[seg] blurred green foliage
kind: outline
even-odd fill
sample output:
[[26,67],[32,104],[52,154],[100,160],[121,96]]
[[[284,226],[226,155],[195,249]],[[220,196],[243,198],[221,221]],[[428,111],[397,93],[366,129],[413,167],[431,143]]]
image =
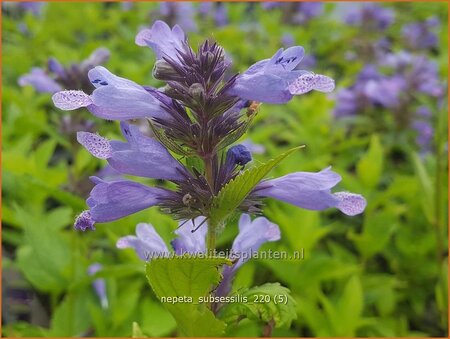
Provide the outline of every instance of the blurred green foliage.
[[[72,220],[85,206],[84,199],[90,187],[87,179],[104,165],[75,144],[72,136],[61,133],[58,128],[63,117],[69,114],[82,114],[95,121],[99,134],[119,138],[116,123],[96,119],[85,112],[63,112],[54,108],[49,95],[36,93],[31,87],[18,87],[17,78],[34,67],[43,67],[52,55],[65,65],[85,59],[97,46],[107,47],[112,52],[107,67],[114,73],[142,84],[157,86],[162,85],[150,75],[155,59],[151,50],[134,45],[135,34],[157,17],[158,3],[136,3],[126,11],[120,3],[47,3],[41,16],[11,12],[2,18],[2,85],[2,159],[3,201],[2,205],[3,335],[12,337],[41,336],[129,336],[133,335],[172,336],[179,334],[174,319],[159,302],[146,282],[144,265],[131,250],[118,251],[114,244],[120,236],[133,233],[137,222],[151,222],[169,244],[177,223],[153,208],[105,225],[98,225],[96,232],[77,233],[72,230]],[[273,329],[273,336],[363,337],[368,336],[447,336],[448,282],[447,247],[447,111],[432,105],[435,121],[435,150],[421,157],[411,141],[411,132],[376,127],[392,121],[389,111],[380,110],[374,118],[360,115],[361,124],[350,128],[345,120],[335,120],[331,113],[334,106],[333,97],[318,93],[309,93],[281,106],[262,105],[250,131],[251,141],[265,146],[266,153],[254,156],[258,165],[296,146],[307,145],[304,149],[293,153],[271,173],[274,177],[296,171],[317,171],[330,165],[343,176],[342,188],[365,195],[369,205],[362,216],[348,218],[335,211],[312,212],[274,201],[267,201],[265,215],[281,227],[283,239],[264,248],[290,251],[304,250],[305,259],[297,261],[251,260],[240,269],[233,286],[236,291],[271,282],[279,282],[290,289],[296,304],[297,319],[287,328]],[[213,37],[223,46],[233,61],[234,70],[242,71],[255,62],[271,56],[282,45],[281,36],[289,32],[296,41],[316,57],[315,71],[334,77],[338,88],[352,84],[365,62],[364,58],[348,62],[345,57],[357,39],[371,39],[356,28],[347,26],[334,13],[335,4],[326,2],[324,13],[306,24],[293,26],[283,22],[279,12],[263,10],[259,4],[227,3],[230,24],[219,28],[210,20],[198,20],[198,31],[189,34],[191,45],[196,47],[204,38]],[[441,20],[440,47],[428,56],[437,61],[442,78],[446,79],[448,70],[447,3],[394,3],[385,5],[395,9],[396,20],[386,33],[397,51],[403,48],[399,38],[402,24],[436,16]],[[227,329],[227,336],[261,336],[263,330],[258,323],[247,319]],[[95,278],[105,278],[109,306],[103,309],[91,286]],[[228,248],[237,231],[236,222],[230,222],[219,239],[220,248]],[[88,276],[87,267],[99,261],[105,268],[93,276]]]

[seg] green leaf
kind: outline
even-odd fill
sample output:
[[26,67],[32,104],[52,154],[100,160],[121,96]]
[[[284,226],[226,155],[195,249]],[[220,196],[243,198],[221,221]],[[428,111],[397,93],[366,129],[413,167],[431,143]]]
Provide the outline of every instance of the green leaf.
[[239,321],[244,318],[254,321],[262,321],[266,323],[274,322],[275,328],[284,327],[289,327],[292,321],[297,317],[295,300],[291,297],[289,289],[280,285],[279,283],[269,283],[259,286],[239,292],[240,297],[243,299],[243,303],[227,303],[222,309],[220,313],[220,318],[224,320],[228,323]]
[[358,176],[364,185],[368,188],[374,188],[379,182],[382,173],[383,165],[383,149],[379,139],[378,135],[373,135],[371,138],[369,149],[365,155],[360,160],[356,167]]
[[137,322],[133,322],[132,327],[132,338],[146,338]]
[[359,277],[355,274],[348,282],[345,287],[337,305],[336,306],[336,311],[338,312],[338,316],[331,320],[336,320],[334,323],[337,335],[352,337],[356,335],[355,333],[360,324],[360,319],[363,309],[363,293]]
[[413,153],[412,156],[414,166],[416,174],[420,183],[421,189],[421,193],[419,198],[421,202],[422,208],[429,223],[433,223],[435,220],[434,210],[435,208],[435,193],[432,181],[422,161],[419,156],[415,153]]
[[90,318],[85,316],[88,314],[88,302],[89,298],[88,291],[82,291],[80,292],[66,295],[64,299],[55,310],[52,317],[50,332],[52,337],[81,337],[85,336],[90,325]]
[[[225,258],[198,258],[187,256],[181,257],[152,259],[146,266],[146,273],[148,280],[156,295],[163,303],[166,308],[173,316],[182,335],[191,337],[200,336],[218,336],[222,334],[227,324],[215,318],[214,314],[208,309],[206,304],[201,302],[201,298],[208,296],[214,286],[215,286],[221,281],[221,275],[218,268],[225,264],[231,265],[230,260]],[[172,302],[171,298],[184,298],[184,302]]]
[[292,153],[297,150],[305,146],[300,146],[292,149],[265,163],[255,167],[248,169],[229,182],[224,186],[213,200],[210,214],[210,218],[217,224],[221,223],[227,218],[240,206],[243,201],[254,188],[275,166]]
[[350,229],[349,238],[353,240],[360,253],[366,258],[368,258],[382,251],[387,245],[395,228],[397,227],[397,220],[395,217],[395,211],[390,208],[386,211],[378,211],[366,214],[364,218],[364,224],[362,233],[356,234]]

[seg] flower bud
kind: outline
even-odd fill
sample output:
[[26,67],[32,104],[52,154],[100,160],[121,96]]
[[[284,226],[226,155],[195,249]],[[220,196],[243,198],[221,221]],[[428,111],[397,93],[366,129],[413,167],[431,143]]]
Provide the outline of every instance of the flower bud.
[[203,86],[199,83],[193,83],[189,88],[189,94],[195,99],[199,99],[205,96],[203,95],[205,94]]
[[159,59],[161,60],[157,60],[153,69],[153,75],[156,79],[163,80],[172,80],[175,76],[175,78],[179,76],[178,75],[171,65],[164,60]]

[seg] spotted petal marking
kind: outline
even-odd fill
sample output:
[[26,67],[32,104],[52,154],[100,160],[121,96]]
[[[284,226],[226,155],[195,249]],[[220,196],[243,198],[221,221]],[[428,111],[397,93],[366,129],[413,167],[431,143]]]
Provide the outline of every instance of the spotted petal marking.
[[111,157],[112,153],[112,148],[108,140],[96,134],[91,133],[87,132],[77,132],[77,141],[83,146],[94,156],[101,159],[107,159]]
[[289,85],[288,89],[291,94],[295,95],[299,95],[304,94],[312,90],[315,90],[328,93],[334,90],[335,86],[334,80],[329,77],[318,74],[309,73],[302,75]]
[[56,93],[52,96],[53,103],[54,101],[55,106],[63,110],[72,110],[88,106],[92,103],[91,97],[82,91],[74,90],[69,90],[65,91],[61,91]]
[[359,214],[363,212],[367,204],[365,198],[358,194],[351,193],[347,192],[337,192],[333,194],[339,201],[336,207],[340,210],[346,215],[353,216]]

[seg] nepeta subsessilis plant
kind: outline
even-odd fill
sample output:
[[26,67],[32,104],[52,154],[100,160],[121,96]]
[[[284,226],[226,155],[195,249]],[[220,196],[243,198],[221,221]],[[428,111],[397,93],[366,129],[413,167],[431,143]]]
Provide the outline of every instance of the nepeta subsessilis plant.
[[[108,222],[149,207],[157,205],[178,219],[190,219],[200,216],[208,217],[211,200],[229,181],[236,177],[252,158],[243,146],[234,146],[224,151],[246,132],[254,115],[248,101],[283,103],[289,101],[294,95],[303,94],[313,89],[328,92],[334,88],[334,82],[328,77],[297,69],[305,52],[301,46],[292,47],[284,51],[280,49],[273,57],[256,63],[245,72],[225,81],[224,76],[230,65],[226,61],[223,49],[215,43],[206,40],[195,53],[189,46],[183,31],[176,25],[172,30],[164,23],[158,20],[152,28],[141,31],[136,38],[136,44],[143,46],[149,46],[155,51],[157,58],[154,70],[155,77],[166,82],[167,86],[162,90],[139,85],[129,80],[116,76],[103,67],[96,67],[89,72],[89,79],[96,88],[91,95],[71,90],[57,93],[52,97],[56,106],[65,110],[70,110],[85,107],[98,117],[122,121],[121,128],[126,141],[109,141],[95,134],[83,132],[78,133],[78,141],[96,157],[107,160],[112,167],[121,173],[171,181],[179,187],[175,191],[160,187],[150,187],[128,180],[108,182],[93,178],[95,185],[87,202],[90,209],[82,214],[76,221],[75,228],[84,230],[93,227],[95,222]],[[260,182],[240,207],[245,212],[260,211],[261,197],[274,197],[308,209],[319,210],[331,207],[338,207],[345,213],[353,215],[361,212],[364,207],[364,198],[348,193],[331,194],[330,189],[340,181],[340,176],[327,169],[317,173],[294,173],[281,178]],[[137,128],[124,121],[138,118],[148,118],[155,133],[153,138],[142,135]],[[197,157],[202,160],[203,165],[188,167],[183,165],[171,152],[186,157]],[[353,200],[357,202],[354,210],[343,207]]]
[[[136,38],[137,45],[152,47],[157,59],[153,73],[154,77],[166,83],[165,87],[158,89],[142,86],[113,74],[103,67],[96,67],[89,72],[89,79],[96,89],[90,95],[78,90],[61,91],[53,95],[55,106],[66,111],[85,107],[97,117],[112,120],[120,120],[121,131],[126,141],[108,140],[96,134],[79,131],[77,140],[95,157],[107,160],[110,166],[119,173],[169,181],[175,184],[175,189],[164,186],[149,186],[129,180],[106,181],[93,176],[94,186],[87,201],[89,208],[77,217],[74,227],[78,230],[94,229],[95,223],[109,222],[153,206],[157,207],[181,222],[173,245],[175,252],[210,251],[215,249],[215,239],[231,214],[244,213],[239,222],[240,232],[232,247],[240,252],[258,248],[263,242],[278,240],[279,228],[261,216],[251,221],[250,215],[262,215],[263,199],[271,197],[309,210],[321,210],[334,207],[349,215],[357,215],[365,209],[366,201],[361,195],[345,192],[332,193],[331,189],[341,180],[341,176],[327,168],[317,173],[295,172],[272,180],[258,180],[276,164],[248,167],[253,157],[244,145],[232,145],[245,134],[256,114],[256,110],[260,102],[280,104],[313,90],[330,93],[334,88],[334,82],[331,78],[300,69],[304,51],[300,46],[279,50],[270,58],[258,62],[243,73],[226,77],[230,64],[222,47],[208,40],[201,44],[196,52],[189,46],[183,30],[177,25],[172,28],[158,20],[152,28],[141,31]],[[138,224],[137,237],[129,236],[118,240],[118,248],[133,247],[142,260],[150,260],[154,254],[170,252],[150,225]],[[231,277],[244,260],[238,259],[234,266],[223,269],[224,278],[216,293],[227,294]],[[126,120],[146,118],[153,132],[152,138],[143,134]]]

